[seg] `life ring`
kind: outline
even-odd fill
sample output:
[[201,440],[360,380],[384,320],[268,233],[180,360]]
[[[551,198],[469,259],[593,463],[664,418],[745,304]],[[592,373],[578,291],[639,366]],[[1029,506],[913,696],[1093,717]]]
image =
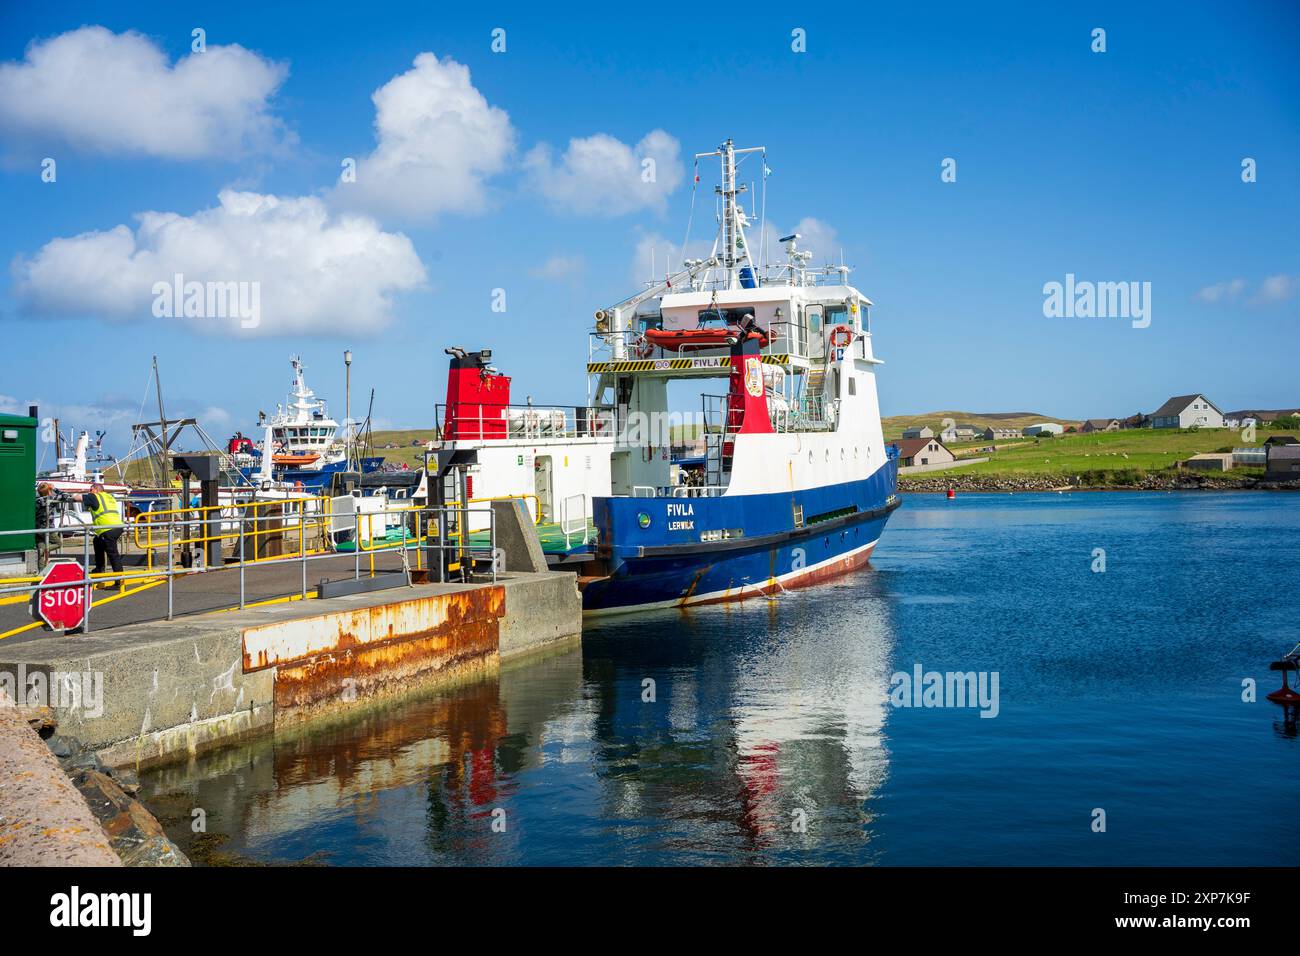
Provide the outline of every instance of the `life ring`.
[[838,348],[848,346],[852,340],[852,331],[848,326],[840,325],[834,328],[831,333],[830,337],[831,345]]

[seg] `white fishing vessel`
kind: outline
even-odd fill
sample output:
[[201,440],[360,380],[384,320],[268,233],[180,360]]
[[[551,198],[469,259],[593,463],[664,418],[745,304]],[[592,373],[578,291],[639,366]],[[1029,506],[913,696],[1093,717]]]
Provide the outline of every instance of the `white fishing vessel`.
[[297,355],[290,358],[294,374],[288,405],[278,405],[275,414],[269,417],[270,449],[263,440],[260,450],[263,455],[270,453],[272,465],[311,470],[346,460],[346,444],[338,439],[339,422],[328,415],[325,401],[317,398],[312,390],[305,383],[303,362]]

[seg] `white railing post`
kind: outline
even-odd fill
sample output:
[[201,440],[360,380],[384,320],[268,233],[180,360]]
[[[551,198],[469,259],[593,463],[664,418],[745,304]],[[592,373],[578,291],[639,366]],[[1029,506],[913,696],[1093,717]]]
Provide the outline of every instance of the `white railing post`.
[[[83,616],[82,633],[89,633],[90,617],[93,593],[93,585],[91,581],[91,571],[89,561],[89,537],[91,526],[83,526],[83,565],[85,569],[85,582],[83,590]],[[41,597],[38,596],[38,604]]]
[[167,620],[173,620],[173,592],[174,570],[173,542],[174,538],[174,515],[170,515],[168,523],[167,569]]
[[239,574],[240,596],[239,606],[241,610],[244,609],[246,601],[245,592],[245,565],[246,561],[244,519],[242,512],[239,518]]

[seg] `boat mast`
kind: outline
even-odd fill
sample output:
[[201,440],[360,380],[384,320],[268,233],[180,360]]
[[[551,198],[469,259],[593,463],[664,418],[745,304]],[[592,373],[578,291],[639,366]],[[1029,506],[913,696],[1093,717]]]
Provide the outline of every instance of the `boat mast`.
[[161,440],[159,459],[160,481],[160,486],[164,488],[170,487],[170,470],[169,453],[170,439],[168,433],[168,425],[165,415],[163,404],[160,376],[156,355],[153,358],[153,370],[156,387]]
[[[722,169],[722,183],[714,189],[723,199],[723,210],[718,237],[714,245],[714,254],[721,261],[725,276],[723,288],[732,289],[740,287],[740,270],[743,265],[748,265],[752,275],[757,276],[745,239],[741,210],[736,200],[738,194],[745,191],[747,187],[736,183],[736,157],[742,154],[766,151],[764,146],[736,149],[730,138],[714,151],[696,154],[696,159],[714,157],[720,157]],[[718,249],[720,239],[723,249]]]

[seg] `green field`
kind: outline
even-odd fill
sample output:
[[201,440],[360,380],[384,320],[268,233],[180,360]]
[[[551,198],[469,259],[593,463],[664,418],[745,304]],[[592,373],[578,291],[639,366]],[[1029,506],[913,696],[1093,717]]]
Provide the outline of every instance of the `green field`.
[[896,440],[902,437],[903,431],[911,427],[928,426],[938,435],[942,431],[944,419],[951,419],[955,425],[971,424],[982,428],[986,427],[1022,429],[1028,425],[1045,422],[1056,422],[1065,428],[1083,425],[1080,421],[1054,417],[1028,412],[990,413],[974,413],[962,411],[936,411],[919,415],[903,415],[882,417],[882,426],[886,440]]
[[[414,468],[423,466],[424,456],[424,443],[437,437],[435,429],[422,429],[382,431],[373,431],[373,454],[384,458],[385,462],[398,465],[405,463]],[[385,448],[385,444],[394,444],[395,448]],[[413,445],[413,441],[420,443]]]
[[[1225,452],[1244,445],[1238,432],[1225,429],[1132,429],[1017,441],[989,454],[990,461],[955,468],[922,473],[927,476],[957,473],[975,475],[1056,475],[1071,476],[1094,472],[1152,472],[1173,468],[1177,462],[1199,453]],[[987,441],[953,446],[952,450],[960,457],[985,456],[977,449],[988,446]],[[1257,445],[1272,435],[1298,435],[1295,431],[1260,429],[1257,433]],[[1229,474],[1259,474],[1261,469],[1239,469]]]
[[[974,475],[1059,475],[1069,477],[1097,472],[1115,473],[1112,480],[1123,480],[1121,473],[1147,473],[1167,470],[1194,454],[1224,451],[1243,445],[1239,432],[1224,429],[1184,430],[1160,429],[1134,429],[1086,434],[1067,434],[1052,438],[999,440],[999,449],[991,454],[981,451],[992,443],[984,440],[952,444],[948,447],[959,457],[990,455],[990,461],[957,468],[924,473],[920,477],[960,473]],[[886,440],[897,440],[904,428],[925,424],[938,429],[944,418],[977,425],[1020,428],[1036,422],[1055,421],[1067,427],[1079,424],[1071,420],[1025,412],[986,414],[942,410],[922,415],[894,416],[882,420]],[[423,443],[435,437],[433,429],[378,431],[373,433],[374,453],[393,463],[419,467],[423,461]],[[1256,433],[1259,445],[1271,435],[1290,434],[1300,436],[1300,432],[1262,428]],[[1234,471],[1230,475],[1259,474],[1259,469]],[[686,437],[689,427],[679,429],[678,439]]]

